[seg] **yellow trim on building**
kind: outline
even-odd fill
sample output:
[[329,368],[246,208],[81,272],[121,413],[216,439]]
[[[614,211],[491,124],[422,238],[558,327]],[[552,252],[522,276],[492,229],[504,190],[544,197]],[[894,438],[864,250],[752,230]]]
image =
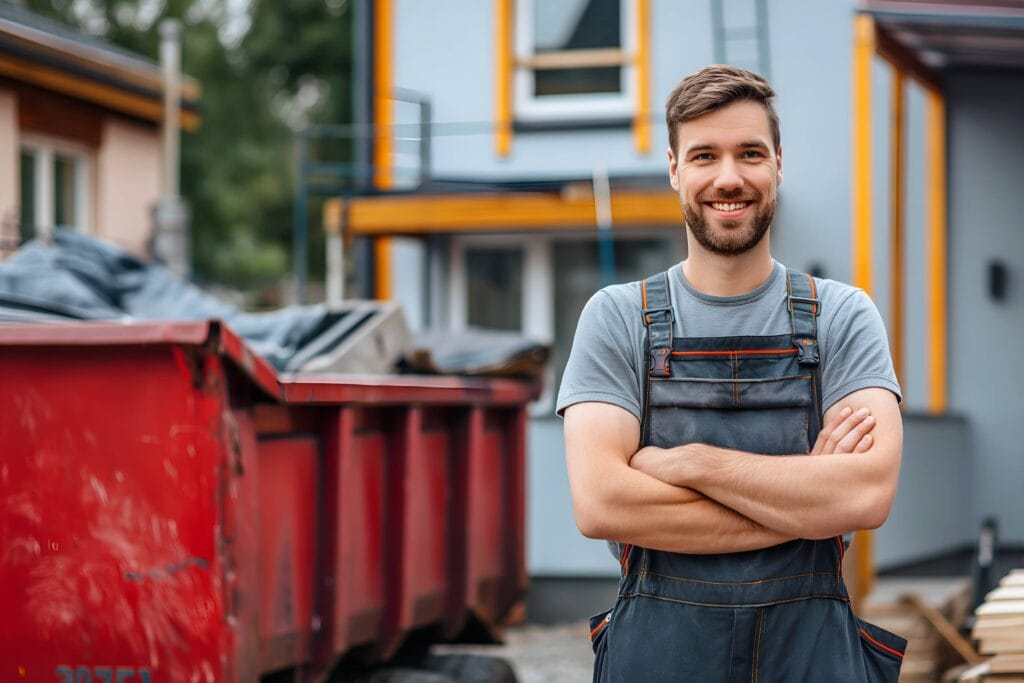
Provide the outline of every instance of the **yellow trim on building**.
[[495,30],[494,41],[495,45],[494,106],[495,137],[494,142],[496,155],[506,157],[510,151],[512,135],[512,82],[513,72],[512,37],[512,0],[495,0],[494,6],[495,18]]
[[379,189],[387,189],[393,185],[393,132],[392,97],[393,91],[392,70],[392,0],[377,0],[374,4],[374,47],[373,51],[374,67],[374,126],[373,149],[374,185]]
[[[348,206],[347,229],[352,236],[414,235],[437,233],[481,232],[518,232],[542,229],[593,229],[597,220],[593,196],[587,194],[565,197],[558,194],[509,192],[467,195],[413,196],[385,196],[353,198]],[[611,193],[612,216],[616,226],[626,226],[683,225],[678,196],[670,191],[619,190]]]
[[928,237],[928,306],[929,316],[928,337],[930,346],[929,361],[929,410],[934,413],[945,412],[947,405],[947,297],[947,234],[946,119],[944,95],[940,92],[928,89],[926,132],[927,137],[928,199],[927,229]]
[[862,14],[854,17],[854,41],[852,61],[852,124],[852,179],[853,183],[852,206],[852,254],[853,284],[863,289],[871,296],[873,283],[872,262],[872,189],[871,185],[872,157],[872,128],[871,124],[872,108],[872,65],[875,52],[875,30],[873,18]]
[[903,261],[905,188],[903,180],[905,151],[904,126],[905,92],[903,71],[899,66],[893,65],[890,99],[890,166],[889,170],[890,192],[890,312],[889,328],[892,360],[897,379],[902,383],[904,378],[904,360],[903,347],[905,322],[904,311],[904,280]]
[[651,150],[650,96],[650,13],[649,0],[636,0],[636,53],[635,68],[636,90],[636,106],[633,124],[634,146],[637,153],[646,154]]

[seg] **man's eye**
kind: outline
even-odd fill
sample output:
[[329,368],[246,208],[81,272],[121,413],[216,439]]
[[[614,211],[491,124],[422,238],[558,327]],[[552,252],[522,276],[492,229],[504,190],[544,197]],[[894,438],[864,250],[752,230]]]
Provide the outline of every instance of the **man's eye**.
[[699,153],[693,156],[693,160],[698,161],[709,160],[713,158],[711,153],[704,152],[706,153]]
[[740,156],[743,158],[752,159],[750,158],[757,159],[764,158],[765,155],[760,151],[756,150],[747,150]]

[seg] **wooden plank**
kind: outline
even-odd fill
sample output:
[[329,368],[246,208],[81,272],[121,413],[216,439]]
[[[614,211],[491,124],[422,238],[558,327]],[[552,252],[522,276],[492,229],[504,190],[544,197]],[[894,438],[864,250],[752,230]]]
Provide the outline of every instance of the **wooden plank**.
[[980,663],[983,659],[972,646],[959,632],[938,610],[916,594],[910,593],[905,596],[905,601],[916,609],[931,625],[936,631],[966,663]]

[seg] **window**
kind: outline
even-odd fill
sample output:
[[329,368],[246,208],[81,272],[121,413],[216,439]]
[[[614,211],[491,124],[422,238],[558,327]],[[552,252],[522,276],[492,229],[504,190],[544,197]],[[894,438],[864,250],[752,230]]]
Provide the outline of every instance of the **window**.
[[522,0],[516,3],[516,119],[526,121],[565,119],[629,117],[632,113],[634,85],[633,0],[561,0],[557,3],[538,0]]
[[20,155],[20,208],[19,233],[22,241],[47,234],[53,227],[64,227],[82,230],[89,229],[90,197],[90,170],[91,156],[87,149],[72,144],[25,134]]
[[472,247],[467,249],[465,255],[467,312],[466,321],[470,327],[518,332],[522,329],[522,250],[518,248],[502,248]]
[[[544,393],[531,409],[534,416],[550,416],[579,315],[586,302],[602,286],[598,245],[593,234],[581,235],[463,235],[452,240],[448,287],[448,326],[454,330],[476,327],[515,332],[553,346],[553,352],[544,381]],[[681,230],[668,235],[647,232],[614,241],[617,282],[635,281],[663,270],[680,260],[682,252]]]

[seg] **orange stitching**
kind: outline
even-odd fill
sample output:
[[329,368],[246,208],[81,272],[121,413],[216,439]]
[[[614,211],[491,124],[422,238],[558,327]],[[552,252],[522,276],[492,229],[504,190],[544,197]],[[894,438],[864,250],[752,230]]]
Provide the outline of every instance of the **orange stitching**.
[[904,653],[896,650],[885,645],[876,640],[867,633],[864,628],[859,629],[861,635],[873,644],[886,651],[895,655],[901,659],[904,659]]
[[[809,282],[811,293],[811,298],[817,299],[815,286],[813,278],[811,275],[807,275]],[[812,305],[812,311],[816,316],[818,312],[818,304],[816,303]]]
[[620,559],[620,564],[625,574],[628,574],[628,557],[632,546],[627,543],[624,547],[622,555]]
[[608,625],[608,621],[607,617],[601,621],[590,633],[590,639],[593,640],[600,631]]
[[646,284],[645,279],[642,283],[642,307],[647,310],[647,301]]
[[672,355],[679,356],[694,356],[698,355],[713,356],[736,355],[787,355],[799,353],[797,349],[769,349],[767,350],[747,350],[725,351],[672,351]]

